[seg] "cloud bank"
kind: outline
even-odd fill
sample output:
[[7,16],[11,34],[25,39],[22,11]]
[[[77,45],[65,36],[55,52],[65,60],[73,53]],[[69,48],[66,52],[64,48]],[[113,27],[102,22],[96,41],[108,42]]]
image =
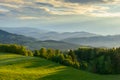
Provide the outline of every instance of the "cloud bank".
[[87,4],[85,3],[93,4],[95,4],[98,3],[96,4],[101,3],[106,3],[104,4],[109,3],[118,3],[120,1],[118,0],[63,0],[66,2],[79,3]]
[[[54,16],[77,15],[93,16],[96,17],[120,17],[120,12],[116,9],[115,11],[111,10],[114,9],[110,6],[114,5],[112,6],[118,5],[120,4],[120,0],[0,0],[0,14],[3,14],[7,16],[8,17],[12,17],[20,19],[38,19],[44,16],[47,17],[45,16],[49,17]],[[0,15],[0,17],[3,17],[3,15]]]

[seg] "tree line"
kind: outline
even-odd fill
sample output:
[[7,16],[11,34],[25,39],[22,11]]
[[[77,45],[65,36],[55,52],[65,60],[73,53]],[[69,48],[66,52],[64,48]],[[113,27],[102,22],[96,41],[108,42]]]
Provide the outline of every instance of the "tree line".
[[50,49],[42,48],[39,50],[34,50],[33,52],[35,57],[36,56],[41,57],[55,62],[61,64],[68,66],[69,66],[79,69],[80,67],[80,65],[78,61],[76,56],[72,50],[71,50],[67,53],[66,51],[65,53],[59,50]]

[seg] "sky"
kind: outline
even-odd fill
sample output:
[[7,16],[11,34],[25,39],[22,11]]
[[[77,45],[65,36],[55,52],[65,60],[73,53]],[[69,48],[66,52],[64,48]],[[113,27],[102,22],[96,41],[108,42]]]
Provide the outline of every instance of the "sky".
[[85,31],[89,32],[94,33],[105,35],[111,35],[120,34],[120,0],[0,0],[0,27],[26,27],[39,28],[41,29],[54,31],[61,32],[72,32]]

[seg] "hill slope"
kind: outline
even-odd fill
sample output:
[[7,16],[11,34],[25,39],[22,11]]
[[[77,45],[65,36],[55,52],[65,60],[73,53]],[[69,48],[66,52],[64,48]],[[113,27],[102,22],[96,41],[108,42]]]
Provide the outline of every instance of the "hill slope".
[[7,28],[9,27],[0,27],[0,29],[4,30],[8,32],[20,35],[29,36],[30,37],[39,38],[40,40],[39,36],[44,33],[47,33],[48,31],[35,28],[25,27],[16,27],[18,28],[13,27]]
[[22,35],[18,35],[14,34],[1,30],[0,31],[0,43],[15,43],[22,44],[32,42],[36,40],[34,38],[26,37]]
[[0,53],[0,80],[118,80],[120,79],[120,75],[99,75],[88,73],[83,71],[77,70],[73,68],[60,65],[47,60],[36,57],[27,57],[19,55],[14,54]]
[[25,45],[31,49],[33,50],[34,49],[39,49],[43,47],[47,48],[58,49],[62,50],[75,49],[81,46],[79,45],[75,44],[77,45],[69,43],[61,41],[47,40],[45,41],[39,41],[33,42],[26,44]]

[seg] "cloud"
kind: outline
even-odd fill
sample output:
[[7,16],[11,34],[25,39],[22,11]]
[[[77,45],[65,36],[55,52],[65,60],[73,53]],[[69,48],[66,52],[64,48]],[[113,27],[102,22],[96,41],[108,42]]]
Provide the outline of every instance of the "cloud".
[[42,6],[53,7],[55,6],[53,5],[48,3],[40,2],[35,2],[35,4],[39,6],[39,5]]
[[96,11],[99,12],[103,12],[109,9],[109,7],[103,6],[92,5],[84,4],[86,5],[75,3],[68,3],[58,0],[50,0],[52,1],[47,3],[54,5],[54,9],[49,9],[49,13],[57,15],[85,15],[87,13],[91,13]]
[[0,13],[10,12],[8,11],[10,10],[4,9],[0,9]]
[[99,3],[115,3],[119,1],[120,0],[63,0],[66,2],[79,3],[83,3],[84,4],[88,3],[92,4]]
[[102,13],[93,13],[89,14],[90,16],[99,17],[120,17],[120,12],[114,13],[110,13],[104,12]]
[[49,20],[57,18],[55,17],[50,17],[40,16],[42,17],[36,16],[21,16],[17,17],[18,19],[23,20],[43,20],[44,19],[45,20]]
[[18,18],[24,20],[28,20],[33,19],[31,20],[36,19],[40,19],[38,17],[26,16],[22,16]]
[[0,0],[1,3],[13,3],[24,4],[25,0]]
[[[18,17],[20,19],[38,19],[35,17],[40,17],[42,16],[47,17],[45,16],[49,17],[51,16],[68,15],[82,15],[99,17],[103,15],[104,17],[106,17],[104,16],[109,17],[110,15],[115,17],[119,15],[118,12],[119,11],[112,13],[114,12],[110,12],[111,8],[109,5],[112,4],[119,4],[120,0],[0,0],[0,7],[1,7],[5,10],[0,10],[1,13],[2,11],[2,14],[6,14],[8,16]],[[100,4],[104,4],[105,5],[100,5]],[[21,17],[18,16],[23,16]],[[32,16],[34,17],[31,17]]]
[[0,6],[5,7],[15,8],[19,8],[19,6],[17,5],[12,4],[0,3]]

